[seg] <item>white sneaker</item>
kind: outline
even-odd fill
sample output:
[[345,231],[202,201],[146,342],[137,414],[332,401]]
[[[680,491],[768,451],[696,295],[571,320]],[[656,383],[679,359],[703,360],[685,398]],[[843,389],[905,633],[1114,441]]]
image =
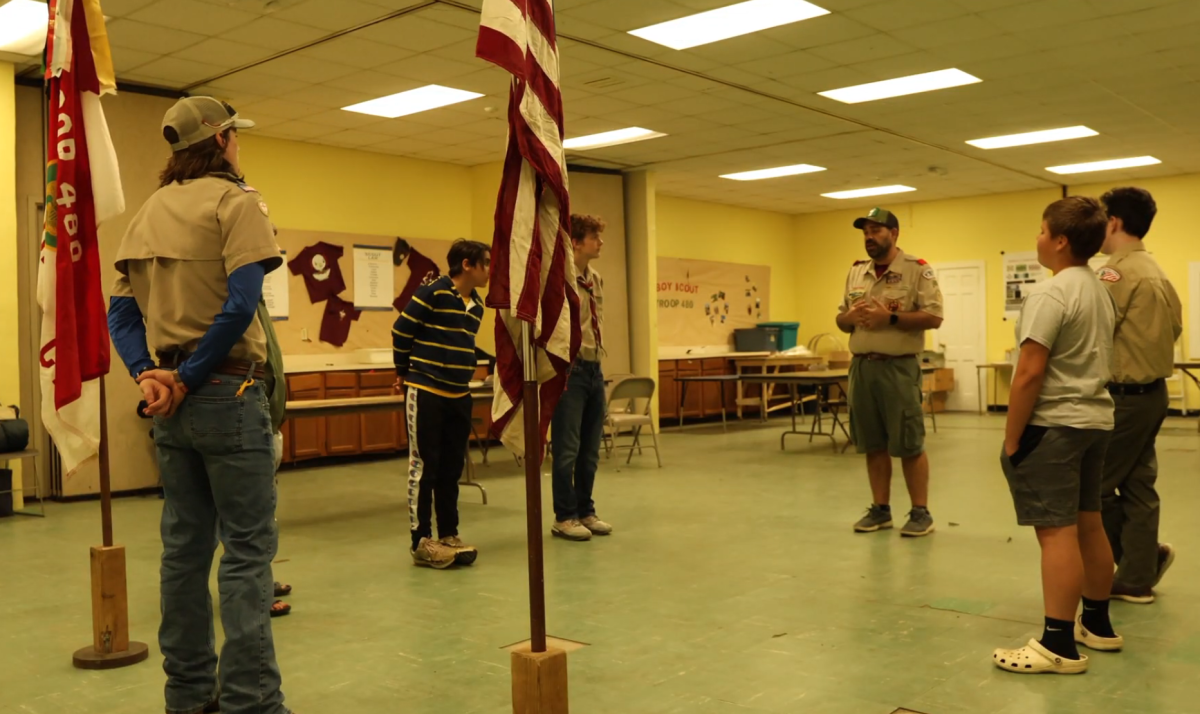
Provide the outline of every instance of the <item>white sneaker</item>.
[[591,539],[592,535],[592,531],[587,528],[577,519],[570,519],[563,521],[556,521],[552,527],[551,532],[553,536],[560,537],[568,540],[577,541],[586,541]]
[[609,535],[614,531],[611,525],[601,520],[596,515],[592,515],[585,518],[580,521],[581,525],[583,526],[594,535],[598,535],[602,536]]

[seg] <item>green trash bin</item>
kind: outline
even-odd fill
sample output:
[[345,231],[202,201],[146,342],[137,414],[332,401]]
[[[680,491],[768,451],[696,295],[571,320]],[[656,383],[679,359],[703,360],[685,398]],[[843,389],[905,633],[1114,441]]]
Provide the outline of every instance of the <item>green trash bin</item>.
[[800,322],[764,322],[756,324],[758,327],[776,330],[778,335],[777,343],[779,351],[785,351],[796,347],[798,342],[798,331],[800,326]]

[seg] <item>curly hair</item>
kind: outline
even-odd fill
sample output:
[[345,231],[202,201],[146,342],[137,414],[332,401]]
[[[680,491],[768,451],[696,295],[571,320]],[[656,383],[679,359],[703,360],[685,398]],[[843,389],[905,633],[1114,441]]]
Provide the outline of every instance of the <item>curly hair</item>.
[[604,231],[606,227],[606,223],[601,217],[584,214],[572,214],[570,217],[571,229],[571,237],[574,242],[578,242],[582,241],[590,235],[594,234],[598,235]]

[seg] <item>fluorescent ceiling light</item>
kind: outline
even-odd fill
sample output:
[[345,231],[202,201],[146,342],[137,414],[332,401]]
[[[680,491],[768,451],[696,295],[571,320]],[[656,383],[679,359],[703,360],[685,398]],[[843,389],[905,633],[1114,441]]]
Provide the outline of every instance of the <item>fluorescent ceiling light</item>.
[[1062,128],[1038,131],[966,141],[970,145],[983,149],[996,149],[1053,142],[1086,137],[1097,136],[1097,132],[1085,126],[1075,126]]
[[430,85],[345,107],[342,110],[388,118],[397,118],[467,101],[484,96],[483,94],[436,85]]
[[722,175],[721,178],[743,181],[751,181],[818,172],[827,170],[823,167],[805,164],[794,165]]
[[821,92],[820,95],[845,103],[854,104],[948,88],[981,82],[979,78],[957,69],[948,69]]
[[1146,166],[1160,164],[1161,161],[1151,156],[1134,157],[1051,167],[1047,167],[1047,171],[1058,174],[1071,174]]
[[0,4],[0,51],[21,55],[37,55],[44,49],[48,23],[48,5],[44,2],[36,2],[32,0],[11,0],[6,4]]
[[849,199],[891,194],[915,191],[916,189],[912,187],[901,185],[890,185],[886,186],[843,191],[821,194],[824,197],[836,199]]
[[830,11],[803,0],[751,0],[630,31],[632,35],[678,50],[686,49],[727,39],[828,14]]
[[623,129],[568,139],[563,142],[563,147],[567,149],[580,150],[600,148],[652,139],[666,136],[666,134],[638,127],[631,127]]

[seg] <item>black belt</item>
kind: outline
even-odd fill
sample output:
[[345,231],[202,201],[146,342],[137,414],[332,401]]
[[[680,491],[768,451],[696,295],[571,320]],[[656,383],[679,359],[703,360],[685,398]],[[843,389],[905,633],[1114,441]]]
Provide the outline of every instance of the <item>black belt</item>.
[[[250,374],[253,367],[252,377],[259,379],[264,379],[266,375],[262,366],[248,361],[233,359],[225,359],[212,369],[213,373],[244,377]],[[170,353],[159,353],[159,366],[163,369],[171,370],[176,368],[185,361],[189,354],[181,352],[172,352]]]
[[1145,384],[1117,383],[1110,383],[1106,385],[1110,394],[1123,396],[1134,395],[1142,395],[1155,392],[1166,384],[1164,379],[1159,379],[1153,382]]
[[886,361],[904,359],[914,359],[918,356],[916,354],[894,355],[890,355],[879,353],[866,353],[862,354],[855,354],[854,357],[874,361]]

